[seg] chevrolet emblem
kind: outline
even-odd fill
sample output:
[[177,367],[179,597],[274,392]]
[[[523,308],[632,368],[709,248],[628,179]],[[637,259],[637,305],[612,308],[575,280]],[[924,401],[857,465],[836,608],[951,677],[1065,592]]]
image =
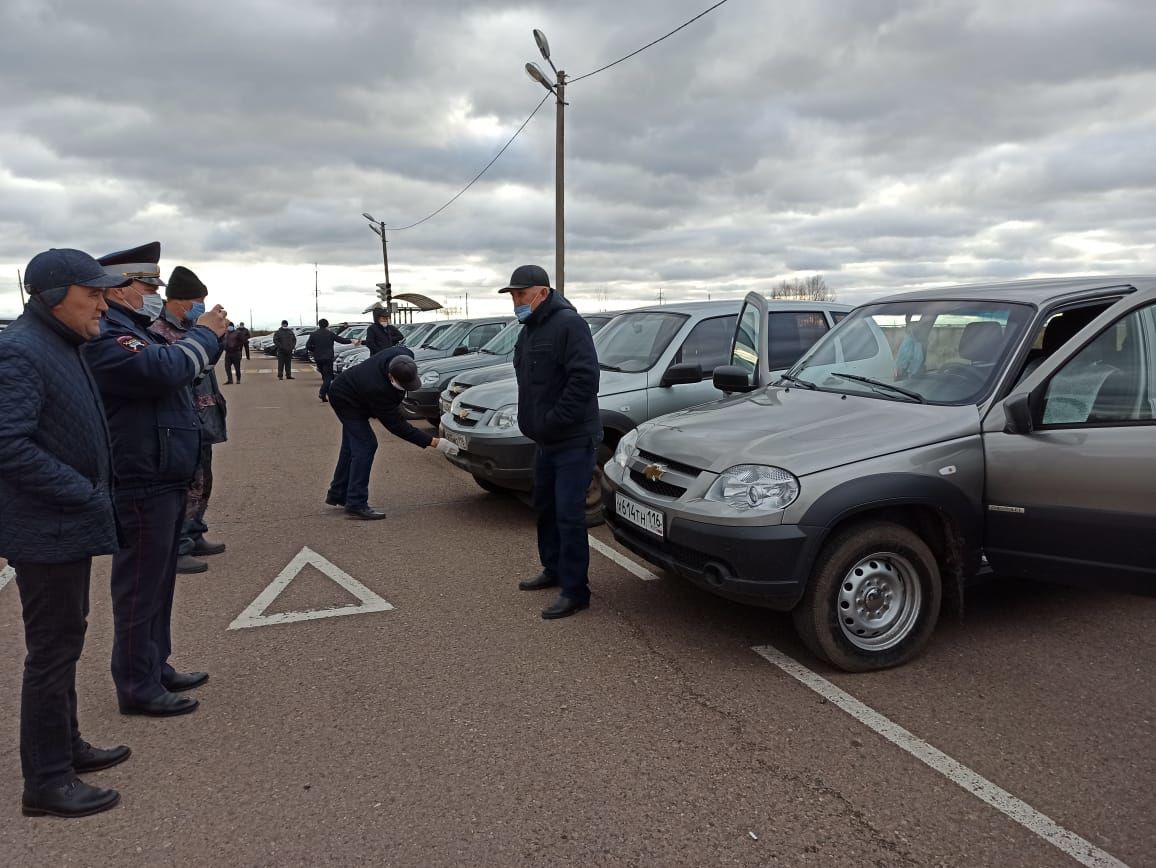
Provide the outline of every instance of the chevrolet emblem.
[[646,479],[652,482],[659,481],[664,474],[669,468],[661,464],[653,463],[646,466],[642,472]]
[[470,418],[469,410],[464,409],[459,409],[457,416],[459,420],[466,420]]

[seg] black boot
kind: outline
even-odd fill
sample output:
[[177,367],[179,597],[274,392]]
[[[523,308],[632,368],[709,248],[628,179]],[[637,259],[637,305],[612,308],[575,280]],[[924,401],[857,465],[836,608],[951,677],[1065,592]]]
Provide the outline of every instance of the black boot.
[[25,790],[22,801],[22,813],[26,816],[84,817],[104,811],[116,805],[121,798],[116,790],[93,787],[76,778],[65,784],[33,791]]

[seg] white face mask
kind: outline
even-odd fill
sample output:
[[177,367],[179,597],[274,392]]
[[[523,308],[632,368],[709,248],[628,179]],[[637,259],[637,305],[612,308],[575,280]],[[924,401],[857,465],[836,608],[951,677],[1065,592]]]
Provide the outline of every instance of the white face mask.
[[160,295],[156,293],[142,293],[142,307],[135,311],[142,315],[147,316],[152,320],[159,318],[164,308],[164,302]]

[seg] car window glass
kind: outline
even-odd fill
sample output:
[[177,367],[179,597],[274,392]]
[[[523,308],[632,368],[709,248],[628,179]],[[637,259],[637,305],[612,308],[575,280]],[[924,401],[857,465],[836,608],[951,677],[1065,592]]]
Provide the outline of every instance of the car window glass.
[[757,371],[759,356],[759,344],[758,340],[760,315],[759,309],[754,305],[745,302],[740,314],[738,329],[734,336],[730,361],[730,365],[743,369],[749,374],[753,374]]
[[773,370],[781,370],[789,367],[829,329],[826,318],[821,311],[771,311],[769,315],[769,352],[768,369]]
[[468,349],[473,350],[479,349],[490,341],[501,329],[504,324],[498,323],[492,323],[478,326],[472,329],[466,338],[465,345]]
[[610,321],[595,337],[595,345],[599,361],[603,366],[626,372],[640,372],[650,369],[665,350],[688,317],[684,314],[652,311],[622,313]]
[[1156,377],[1156,356],[1152,344],[1156,319],[1152,305],[1128,315],[1104,331],[1084,347],[1058,370],[1047,382],[1042,412],[1042,425],[1100,424],[1150,422],[1156,419],[1153,390]]
[[515,320],[507,324],[481,348],[483,352],[499,355],[504,355],[512,352],[522,329],[521,323]]
[[611,317],[607,316],[590,316],[585,318],[590,328],[592,334],[596,334],[610,321]]
[[445,350],[453,348],[460,344],[465,334],[470,327],[469,323],[457,323],[448,326],[445,330],[436,333],[423,345],[435,350]]
[[730,351],[730,341],[734,333],[737,316],[733,314],[703,320],[694,326],[680,348],[674,359],[674,363],[698,363],[702,367],[704,377],[710,378],[715,368],[728,363]]

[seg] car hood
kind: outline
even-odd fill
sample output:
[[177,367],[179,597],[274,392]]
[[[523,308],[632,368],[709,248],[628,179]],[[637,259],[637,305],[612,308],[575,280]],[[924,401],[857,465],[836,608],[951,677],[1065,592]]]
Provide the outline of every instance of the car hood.
[[472,371],[455,377],[454,381],[468,387],[473,387],[483,384],[515,377],[515,371],[512,363],[502,362],[493,366],[482,368],[476,368]]
[[[516,380],[506,377],[493,382],[473,386],[463,395],[462,400],[472,406],[485,409],[494,409],[509,404],[517,402],[518,390]],[[645,377],[645,373],[624,373],[601,371],[599,397],[616,394],[633,389],[643,388],[645,381],[638,378]],[[509,377],[514,377],[513,366],[509,367]]]
[[436,364],[430,365],[430,369],[436,370],[443,376],[451,375],[457,372],[477,368],[490,367],[506,361],[508,356],[477,352],[458,356],[454,356],[436,360]]
[[825,392],[772,387],[751,394],[729,398],[659,417],[643,426],[637,447],[666,459],[717,472],[741,463],[777,465],[799,476],[920,446],[978,434],[980,423],[977,407],[927,405]]

